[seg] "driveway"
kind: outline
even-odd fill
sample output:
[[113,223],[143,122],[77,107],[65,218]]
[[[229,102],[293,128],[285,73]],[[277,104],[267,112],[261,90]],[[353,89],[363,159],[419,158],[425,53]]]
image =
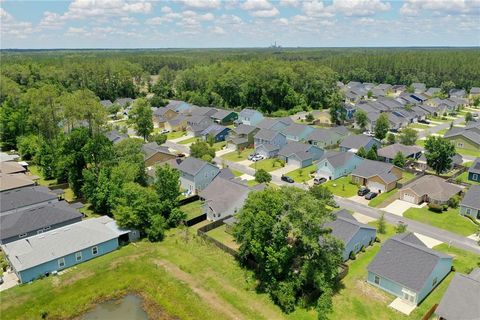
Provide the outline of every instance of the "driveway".
[[368,206],[368,204],[370,200],[365,199],[363,196],[360,196],[356,195],[354,196],[353,196],[349,198],[347,199],[349,199],[357,203],[358,203]]
[[286,165],[282,168],[269,172],[273,175],[280,177],[284,174],[286,175],[286,174],[295,170],[298,169],[298,166],[292,165]]
[[407,210],[411,208],[420,208],[424,206],[424,204],[422,205],[418,205],[405,201],[397,199],[390,204],[381,210],[400,216],[403,216],[403,213]]
[[16,286],[18,283],[18,278],[14,272],[9,269],[5,272],[4,272],[2,278],[3,276],[4,283],[0,285],[0,291],[3,291],[12,287]]
[[252,164],[255,163],[247,159],[245,160],[241,160],[243,161],[236,162],[237,164],[248,167]]
[[414,233],[417,238],[423,242],[428,248],[432,248],[443,243],[443,242],[440,241],[430,237],[423,235],[419,233]]
[[389,306],[394,309],[408,316],[416,307],[417,306],[408,303],[404,300],[400,298],[396,298]]
[[224,155],[235,151],[234,149],[227,148],[217,151],[216,152],[216,157],[220,157]]
[[376,219],[362,214],[357,212],[354,212],[353,215],[354,218],[358,221],[362,223],[367,224],[373,221],[376,221]]
[[181,137],[173,139],[167,140],[174,143],[178,143],[177,142],[185,140],[193,137],[193,135],[189,134],[191,135],[185,135]]

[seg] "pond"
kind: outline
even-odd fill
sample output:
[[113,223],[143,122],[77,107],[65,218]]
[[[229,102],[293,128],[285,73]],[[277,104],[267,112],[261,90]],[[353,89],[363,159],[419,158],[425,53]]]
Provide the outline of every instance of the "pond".
[[98,305],[92,310],[84,314],[80,319],[83,320],[130,320],[148,320],[147,313],[143,310],[142,305],[142,299],[136,295],[131,294],[123,297],[123,298],[116,300],[112,300],[102,303]]

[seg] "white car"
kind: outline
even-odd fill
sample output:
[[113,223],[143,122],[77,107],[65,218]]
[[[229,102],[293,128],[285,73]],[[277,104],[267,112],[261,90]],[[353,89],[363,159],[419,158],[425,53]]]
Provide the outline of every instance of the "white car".
[[171,131],[167,129],[163,129],[163,131],[162,129],[160,133],[162,134],[166,134],[170,132]]
[[252,160],[254,162],[262,160],[265,158],[263,155],[257,155],[253,157]]
[[375,135],[374,132],[370,131],[364,131],[363,134],[369,136],[373,137]]

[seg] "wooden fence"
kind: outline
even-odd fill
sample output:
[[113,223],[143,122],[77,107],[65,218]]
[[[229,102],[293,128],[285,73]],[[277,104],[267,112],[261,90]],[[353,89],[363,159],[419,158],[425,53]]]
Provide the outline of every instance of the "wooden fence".
[[433,314],[436,310],[436,309],[438,306],[438,304],[436,304],[432,306],[429,310],[422,318],[422,320],[429,320]]
[[178,205],[180,206],[188,204],[196,201],[199,200],[199,196],[198,195],[194,195],[189,197],[178,201]]
[[188,227],[190,227],[201,222],[206,220],[207,215],[205,214],[201,214],[203,215],[198,216],[186,221],[185,224]]
[[208,232],[221,226],[225,224],[224,223],[223,221],[231,217],[231,215],[230,215],[218,220],[213,222],[198,229],[197,231],[197,235],[201,237],[207,241],[213,244],[225,252],[233,256],[234,257],[236,257],[238,253],[237,251],[227,246],[221,242],[211,237],[207,234]]

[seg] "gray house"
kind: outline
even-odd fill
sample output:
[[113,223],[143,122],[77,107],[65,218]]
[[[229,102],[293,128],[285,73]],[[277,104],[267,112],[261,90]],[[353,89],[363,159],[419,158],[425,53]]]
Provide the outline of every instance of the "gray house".
[[266,129],[262,129],[254,135],[254,143],[255,151],[260,154],[267,158],[273,157],[277,155],[280,148],[286,144],[286,137],[284,134],[277,131]]
[[5,215],[16,211],[34,208],[35,207],[56,203],[58,202],[58,195],[46,187],[44,186],[31,186],[8,191],[1,192],[0,198],[1,196],[0,207],[0,215]]
[[457,273],[454,276],[435,311],[435,315],[442,320],[467,320],[480,319],[480,268],[476,268],[468,275]]
[[11,212],[0,216],[0,243],[4,244],[41,233],[49,230],[59,228],[82,220],[82,214],[72,208],[65,202],[60,202],[41,206],[23,210]]
[[422,148],[414,145],[412,146],[403,145],[398,143],[394,143],[396,144],[389,145],[382,148],[378,149],[377,153],[381,160],[385,162],[392,163],[394,158],[399,152],[406,158],[418,159],[422,154]]
[[259,123],[264,119],[263,114],[258,111],[253,109],[245,108],[239,113],[237,122],[243,124],[255,126]]
[[331,228],[332,232],[332,236],[342,241],[345,245],[343,255],[343,259],[344,261],[348,260],[350,256],[358,253],[361,249],[373,244],[376,237],[376,228],[370,226],[366,224],[361,223],[355,219],[355,217],[347,211],[345,209],[335,212],[336,220],[326,223],[325,226]]
[[114,144],[116,144],[124,140],[125,139],[129,138],[128,134],[124,133],[121,133],[116,130],[112,130],[108,132],[107,131],[106,136],[110,142],[111,141]]
[[295,166],[299,168],[307,167],[313,163],[313,161],[319,160],[324,154],[324,150],[316,146],[299,142],[290,141],[279,150],[278,157],[283,160],[284,160],[286,164]]
[[178,165],[177,169],[179,170],[181,174],[180,179],[181,187],[185,190],[190,194],[196,194],[207,187],[217,175],[220,171],[220,169],[214,165],[205,161],[191,157],[188,157]]
[[367,282],[383,290],[400,298],[410,305],[417,305],[450,273],[452,266],[452,257],[437,251],[430,249],[412,233],[402,233],[394,236],[389,239],[382,245],[381,249],[374,259],[367,268],[368,272]]
[[341,142],[340,147],[340,151],[345,152],[352,152],[356,153],[360,147],[364,147],[367,152],[375,145],[379,148],[381,147],[381,143],[378,139],[365,135],[361,134],[359,135],[352,135],[347,137]]
[[466,193],[460,204],[460,214],[465,216],[466,215],[476,219],[480,220],[480,185],[473,185]]

